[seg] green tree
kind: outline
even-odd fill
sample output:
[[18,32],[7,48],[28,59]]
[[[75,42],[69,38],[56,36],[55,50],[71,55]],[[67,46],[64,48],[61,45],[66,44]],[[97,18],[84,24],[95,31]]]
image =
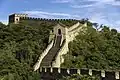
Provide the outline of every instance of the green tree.
[[82,34],[82,31],[78,36],[77,35],[75,40],[69,43],[69,49],[70,49],[68,53],[69,54],[64,55],[65,59],[65,62],[60,66],[67,67],[71,67],[75,68],[73,67],[80,68],[86,68],[103,69],[119,69],[120,65],[120,58],[119,60],[120,54],[119,55],[120,51],[120,40],[119,35],[120,33],[116,32],[118,31],[114,29],[108,29],[110,28],[106,26],[102,26],[102,29],[99,31],[95,29],[90,26],[88,26],[86,33]]

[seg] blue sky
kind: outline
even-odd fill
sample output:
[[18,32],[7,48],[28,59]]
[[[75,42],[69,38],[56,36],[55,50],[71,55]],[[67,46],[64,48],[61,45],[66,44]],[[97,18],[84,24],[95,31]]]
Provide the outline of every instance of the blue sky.
[[4,22],[2,23],[7,23],[8,17],[9,14],[16,13],[25,13],[30,14],[28,15],[34,17],[47,18],[72,18],[76,19],[89,18],[90,21],[100,23],[98,24],[103,24],[108,25],[112,28],[115,28],[120,31],[120,0],[0,0],[0,21]]

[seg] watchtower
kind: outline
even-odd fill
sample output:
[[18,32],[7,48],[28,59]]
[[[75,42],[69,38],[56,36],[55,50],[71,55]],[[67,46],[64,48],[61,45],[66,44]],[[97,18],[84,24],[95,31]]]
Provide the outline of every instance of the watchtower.
[[28,14],[18,14],[14,13],[16,14],[9,15],[9,23],[13,23],[18,24],[20,20],[20,18],[23,18],[28,17]]

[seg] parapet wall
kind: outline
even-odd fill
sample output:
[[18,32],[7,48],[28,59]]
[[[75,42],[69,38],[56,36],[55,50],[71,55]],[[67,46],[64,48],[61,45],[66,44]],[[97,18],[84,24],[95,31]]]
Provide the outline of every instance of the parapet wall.
[[81,69],[69,68],[71,69],[67,68],[69,69],[65,68],[62,68],[50,67],[41,67],[39,70],[40,73],[47,73],[56,74],[52,77],[56,77],[55,76],[57,77],[57,73],[58,75],[67,76],[73,74],[89,75],[92,76],[97,76],[101,79],[99,80],[119,80],[120,78],[120,74],[119,73],[120,71],[116,71],[112,70],[114,71],[110,70],[105,70],[93,69],[89,69],[85,68]]
[[35,72],[38,68],[39,69],[42,59],[47,55],[48,51],[52,48],[54,41],[53,39],[51,42],[43,52],[40,56],[37,62],[34,66],[34,70]]
[[42,21],[79,21],[81,20],[71,19],[52,19],[40,18],[28,17],[20,17],[20,20],[29,20]]

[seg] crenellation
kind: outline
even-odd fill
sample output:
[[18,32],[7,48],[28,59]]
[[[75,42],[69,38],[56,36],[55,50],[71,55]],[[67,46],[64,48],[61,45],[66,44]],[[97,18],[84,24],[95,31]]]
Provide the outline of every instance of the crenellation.
[[77,70],[79,69],[70,69],[70,74],[77,74],[78,73]]
[[61,21],[63,19],[53,19],[56,21]]
[[66,21],[68,19],[63,19],[63,21]]
[[40,19],[38,18],[34,18],[38,21]]
[[108,78],[106,79],[110,80],[115,80],[115,71],[105,71],[105,78],[104,79]]
[[30,20],[30,17],[25,18],[28,20]]
[[58,68],[52,67],[53,69],[53,73],[59,73],[60,71],[59,72]]
[[92,76],[92,69],[89,69],[89,75]]
[[58,73],[61,73],[61,69],[59,67],[58,69]]
[[44,19],[43,17],[43,21],[46,21],[45,17]]
[[[16,14],[9,15],[9,23],[15,23],[15,24],[20,22],[18,21],[25,20],[29,20],[42,21],[49,21],[47,22],[52,21],[50,22],[54,21],[56,22],[59,21],[79,21],[81,20],[71,19],[53,19],[39,18],[29,17],[28,14],[20,14],[14,13]],[[16,19],[18,20],[15,20]]]
[[[59,74],[64,76],[68,76],[72,74],[79,74],[84,75],[97,76],[101,79],[104,80],[102,79],[107,80],[119,80],[120,78],[120,76],[119,71],[104,70],[94,69],[84,69],[86,68],[80,69],[66,68],[61,68],[47,67],[43,67],[45,68],[41,68],[39,69],[41,73],[41,71],[44,72],[50,72],[54,74],[56,74],[54,73]],[[57,75],[56,76],[57,78]]]
[[36,18],[32,17],[32,20],[38,20]]
[[101,70],[101,77],[105,77],[105,71],[103,70]]
[[50,70],[51,74],[53,72],[53,68],[51,66]]
[[39,72],[42,72],[42,67],[40,67],[39,70]]
[[80,69],[77,69],[77,74],[79,74],[80,76],[81,72]]
[[89,69],[81,69],[81,74],[84,75],[89,75]]
[[29,17],[29,20],[35,20],[31,17]]
[[63,21],[63,19],[58,19],[58,21]]
[[101,76],[101,70],[94,70],[93,68],[92,73],[92,75],[96,75]]
[[29,20],[29,17],[26,17],[25,20]]
[[44,18],[45,21],[53,21],[50,19]]
[[61,72],[60,73],[64,74],[62,75],[67,75],[68,73],[66,68],[60,68]]
[[26,17],[25,20],[29,20],[29,17]]
[[38,20],[40,20],[40,18],[35,18]]
[[47,72],[51,72],[51,68],[50,67],[46,69]]
[[40,18],[35,18],[36,21],[40,20],[38,19]]
[[56,19],[56,21],[62,21],[62,19]]
[[53,21],[54,21],[54,19],[50,19]]
[[20,17],[20,20],[25,20],[27,18],[25,17]]
[[67,72],[69,75],[70,73],[70,71],[68,67]]
[[54,21],[58,21],[58,19],[54,19]]
[[68,21],[73,21],[70,19],[68,19]]
[[44,72],[47,72],[47,68],[44,68]]
[[45,72],[45,68],[42,67],[42,72]]
[[120,76],[119,71],[116,71],[115,73],[115,77],[116,79],[120,79]]

